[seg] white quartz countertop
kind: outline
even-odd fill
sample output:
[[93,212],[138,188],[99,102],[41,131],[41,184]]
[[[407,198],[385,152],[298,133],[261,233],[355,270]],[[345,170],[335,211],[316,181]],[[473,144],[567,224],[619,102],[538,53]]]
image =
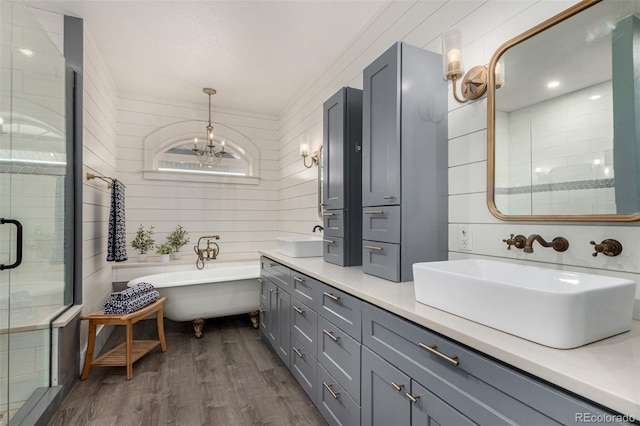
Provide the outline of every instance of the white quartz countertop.
[[574,349],[564,350],[550,348],[416,302],[413,282],[396,283],[365,274],[360,267],[342,267],[324,262],[322,257],[304,258],[294,258],[283,255],[273,250],[266,250],[262,254],[291,268],[317,279],[366,301],[439,333],[524,371],[625,415],[640,419],[640,321],[632,321],[631,331]]

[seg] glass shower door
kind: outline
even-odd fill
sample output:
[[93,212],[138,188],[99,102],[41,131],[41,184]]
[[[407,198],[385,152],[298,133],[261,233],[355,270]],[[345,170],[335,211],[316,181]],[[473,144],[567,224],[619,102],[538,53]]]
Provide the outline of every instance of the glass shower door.
[[0,347],[0,425],[6,424],[37,388],[51,386],[51,360],[50,323],[71,301],[72,284],[68,278],[67,269],[72,267],[72,260],[65,262],[65,211],[67,167],[65,105],[65,64],[64,57],[26,7],[18,1],[0,0],[0,196],[0,258]]

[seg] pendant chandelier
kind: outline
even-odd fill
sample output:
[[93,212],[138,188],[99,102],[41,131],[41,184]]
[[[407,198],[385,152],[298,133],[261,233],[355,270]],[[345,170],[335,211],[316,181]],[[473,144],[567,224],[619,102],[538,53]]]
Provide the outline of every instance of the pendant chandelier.
[[222,140],[220,150],[216,152],[216,148],[213,142],[214,137],[213,128],[211,120],[211,96],[216,94],[216,90],[211,88],[204,88],[203,92],[209,96],[209,113],[208,124],[206,128],[206,144],[201,151],[198,147],[198,137],[194,138],[194,145],[193,150],[201,164],[210,167],[219,163],[225,155],[225,142]]

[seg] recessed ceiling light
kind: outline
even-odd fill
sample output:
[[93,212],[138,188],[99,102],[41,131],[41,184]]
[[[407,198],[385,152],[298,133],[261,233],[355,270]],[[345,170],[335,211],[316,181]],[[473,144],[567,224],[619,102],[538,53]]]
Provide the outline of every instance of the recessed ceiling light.
[[558,81],[552,81],[547,84],[548,89],[549,88],[555,88],[559,86],[560,84],[560,82]]
[[592,100],[596,100],[601,98],[601,95],[595,94],[597,95],[593,95],[588,99]]
[[21,49],[18,49],[21,53],[28,57],[34,56],[33,55],[33,51],[23,48],[19,48]]
[[594,165],[599,165],[601,164],[601,160],[599,159],[594,159],[593,162]]

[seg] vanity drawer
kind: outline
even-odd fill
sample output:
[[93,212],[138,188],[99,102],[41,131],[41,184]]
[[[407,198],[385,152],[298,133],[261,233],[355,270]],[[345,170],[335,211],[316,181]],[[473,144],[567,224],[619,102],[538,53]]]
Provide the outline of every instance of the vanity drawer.
[[317,395],[316,406],[325,419],[330,425],[353,426],[360,426],[360,406],[348,394],[332,376],[318,363],[317,376]]
[[333,324],[321,317],[318,317],[318,361],[340,384],[356,402],[360,402],[360,389],[361,385],[360,381],[361,373],[360,363],[361,355],[361,344],[352,338]]
[[342,210],[323,210],[323,221],[324,235],[344,238],[345,234],[344,230],[345,210],[341,209]]
[[[575,413],[603,413],[598,409],[555,388],[549,387],[440,335],[367,303],[363,308],[363,343],[404,373],[426,386],[429,391],[450,402],[458,411],[480,424],[565,424],[576,424]],[[424,348],[431,346],[436,352]],[[464,394],[460,393],[457,389],[464,389]]]
[[334,324],[359,342],[361,341],[361,327],[362,321],[361,316],[362,304],[361,300],[326,284],[320,283],[318,314]]
[[340,266],[345,266],[345,257],[344,248],[345,242],[343,238],[328,236],[323,237],[324,242],[323,253],[323,257],[325,261],[331,263],[336,264]]
[[400,243],[401,217],[401,206],[382,206],[380,207],[367,207],[363,208],[363,215],[362,219],[363,227],[363,239],[377,241],[392,243]]
[[362,269],[364,273],[380,277],[391,281],[400,282],[400,245],[398,244],[376,242],[374,241],[363,241],[363,250]]
[[321,283],[315,279],[293,270],[291,272],[291,295],[315,311],[319,305],[318,298],[319,290],[321,286]]
[[304,345],[309,352],[315,357],[317,353],[317,313],[301,302],[298,299],[292,298],[291,313],[291,330],[292,338],[296,338],[300,343]]
[[316,390],[317,380],[317,361],[297,339],[292,336],[291,343],[291,367],[290,369],[293,375],[315,405],[316,402],[317,392]]
[[265,276],[281,288],[290,293],[290,269],[266,257],[261,257],[261,275]]

